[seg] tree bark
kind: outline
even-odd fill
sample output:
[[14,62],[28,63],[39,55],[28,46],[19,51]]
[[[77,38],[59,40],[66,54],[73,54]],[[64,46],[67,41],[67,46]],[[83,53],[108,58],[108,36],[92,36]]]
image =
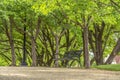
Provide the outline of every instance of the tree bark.
[[58,61],[59,51],[59,37],[56,35],[55,35],[56,47],[55,60],[55,67],[58,67],[59,65]]
[[33,31],[31,29],[31,42],[32,52],[31,50],[32,54],[32,66],[37,66],[37,60],[36,47],[36,40],[39,34],[40,28],[39,29],[41,22],[41,20],[39,16],[37,23],[35,35],[33,35]]
[[83,28],[83,45],[84,57],[84,64],[85,68],[89,68],[90,67],[89,54],[88,50],[89,52],[88,47],[88,40],[89,42],[88,37],[88,27],[87,26]]
[[109,57],[106,61],[105,64],[111,64],[114,58],[120,51],[120,38],[119,38],[116,44],[111,53]]
[[36,62],[37,64],[36,60],[37,62],[36,51],[36,45],[35,40],[33,36],[31,36],[31,42],[32,52],[31,50],[32,54],[32,66],[36,66]]
[[[102,21],[101,26],[96,23],[93,24],[94,28],[94,31],[90,30],[89,31],[89,42],[91,47],[94,54],[94,60],[95,60],[97,65],[103,64],[103,53],[105,46],[103,46],[103,40],[102,36],[103,38],[103,34],[105,27],[105,23],[103,22]],[[107,44],[105,43],[107,40],[107,38],[105,42],[104,40],[104,44]],[[109,33],[108,32],[108,34],[109,34]]]
[[[10,48],[11,46],[11,51],[12,61],[11,66],[15,66],[16,64],[16,59],[15,55],[14,42],[12,33],[13,31],[12,25],[13,21],[12,23],[12,17],[9,17],[9,21],[8,24],[6,20],[4,20],[4,24],[6,32],[6,34],[9,40]],[[9,26],[9,24],[10,24],[10,25]]]
[[15,53],[14,42],[12,34],[12,25],[10,28],[10,39],[9,40],[11,48],[12,60],[12,64],[10,65],[15,66],[16,64],[16,60]]

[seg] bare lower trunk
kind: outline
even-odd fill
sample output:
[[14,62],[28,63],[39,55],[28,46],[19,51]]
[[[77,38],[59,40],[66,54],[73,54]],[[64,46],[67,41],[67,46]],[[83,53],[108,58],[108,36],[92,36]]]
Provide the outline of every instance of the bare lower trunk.
[[31,37],[31,41],[32,53],[32,66],[36,66],[36,59],[37,61],[36,54],[36,44],[33,36]]
[[58,61],[59,51],[59,39],[57,35],[55,37],[56,43],[56,47],[55,60],[55,67],[58,67],[59,65]]
[[83,30],[83,42],[84,54],[84,64],[85,68],[89,68],[90,66],[89,54],[88,47],[88,27],[84,27]]
[[10,29],[9,34],[10,38],[9,39],[11,48],[12,60],[12,66],[15,66],[16,65],[15,52],[14,46],[13,33],[12,35],[13,31],[12,25],[13,27],[12,23],[13,25],[12,17],[10,17]]
[[14,48],[14,44],[13,40],[10,40],[11,52],[12,58],[12,62],[11,66],[15,66],[16,65],[15,54]]

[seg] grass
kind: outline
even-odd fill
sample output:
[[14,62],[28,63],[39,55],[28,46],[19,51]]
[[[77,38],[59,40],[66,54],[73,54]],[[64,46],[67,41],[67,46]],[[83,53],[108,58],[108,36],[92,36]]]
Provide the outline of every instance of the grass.
[[94,68],[105,70],[116,71],[120,71],[120,64],[112,64],[108,65],[104,65],[94,66]]

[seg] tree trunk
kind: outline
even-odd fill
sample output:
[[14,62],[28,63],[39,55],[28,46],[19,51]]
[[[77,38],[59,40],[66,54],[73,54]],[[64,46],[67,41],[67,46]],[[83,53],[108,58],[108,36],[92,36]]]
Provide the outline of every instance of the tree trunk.
[[12,34],[12,25],[10,28],[10,39],[9,40],[11,49],[12,59],[12,64],[10,65],[15,66],[16,65],[15,52],[14,46],[14,42]]
[[59,51],[59,38],[56,34],[55,37],[56,43],[56,47],[55,60],[55,67],[58,67],[59,65],[58,61]]
[[36,53],[36,45],[35,40],[33,36],[31,36],[31,41],[32,53],[32,66],[36,66],[37,61],[36,63],[37,60]]
[[23,56],[21,65],[24,66],[26,66],[27,65],[26,60],[26,25],[24,25],[24,32],[23,37],[24,35],[23,42]]
[[[105,29],[105,23],[104,22],[102,22],[101,26],[99,24],[95,23],[93,25],[94,26],[94,30],[92,31],[92,30],[89,30],[89,42],[92,49],[92,50],[94,54],[94,59],[95,59],[97,65],[100,65],[103,64],[103,52],[104,52],[104,49],[106,45],[106,41],[108,40],[106,39],[106,41],[104,41],[104,44],[105,46],[103,46],[103,38],[102,37],[105,36],[103,35],[104,29]],[[109,33],[108,34],[109,34]],[[106,35],[105,35],[106,36]],[[108,37],[107,38],[108,38]]]
[[[12,33],[13,31],[12,25],[13,21],[12,23],[12,18],[10,16],[9,20],[11,21],[9,22],[7,22],[5,19],[4,22],[3,22],[5,27],[7,38],[8,36],[10,47],[11,47],[11,51],[12,61],[11,66],[15,66],[16,64],[15,51],[14,46],[14,42]],[[9,25],[9,23],[10,23],[10,26]],[[10,30],[9,28],[9,27],[10,27]]]
[[111,64],[114,58],[120,51],[120,38],[119,38],[116,44],[111,53],[109,57],[106,61],[105,64]]
[[84,64],[85,68],[90,68],[89,53],[88,46],[88,27],[87,26],[83,28],[83,45],[84,57]]
[[[31,50],[32,58],[32,66],[37,66],[37,58],[36,45],[36,40],[39,34],[41,21],[40,17],[39,16],[37,23],[35,35],[32,29],[31,27],[31,44],[32,52]],[[33,25],[33,24],[32,23],[32,25]]]

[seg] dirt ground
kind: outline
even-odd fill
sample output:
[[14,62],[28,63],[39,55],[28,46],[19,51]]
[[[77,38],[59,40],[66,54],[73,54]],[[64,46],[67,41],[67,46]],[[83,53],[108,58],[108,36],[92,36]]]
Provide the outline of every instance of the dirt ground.
[[116,71],[107,71],[103,70],[91,69],[72,69],[68,68],[70,69],[66,68],[53,68],[37,67],[0,67],[0,80],[120,80],[120,71],[114,72]]

